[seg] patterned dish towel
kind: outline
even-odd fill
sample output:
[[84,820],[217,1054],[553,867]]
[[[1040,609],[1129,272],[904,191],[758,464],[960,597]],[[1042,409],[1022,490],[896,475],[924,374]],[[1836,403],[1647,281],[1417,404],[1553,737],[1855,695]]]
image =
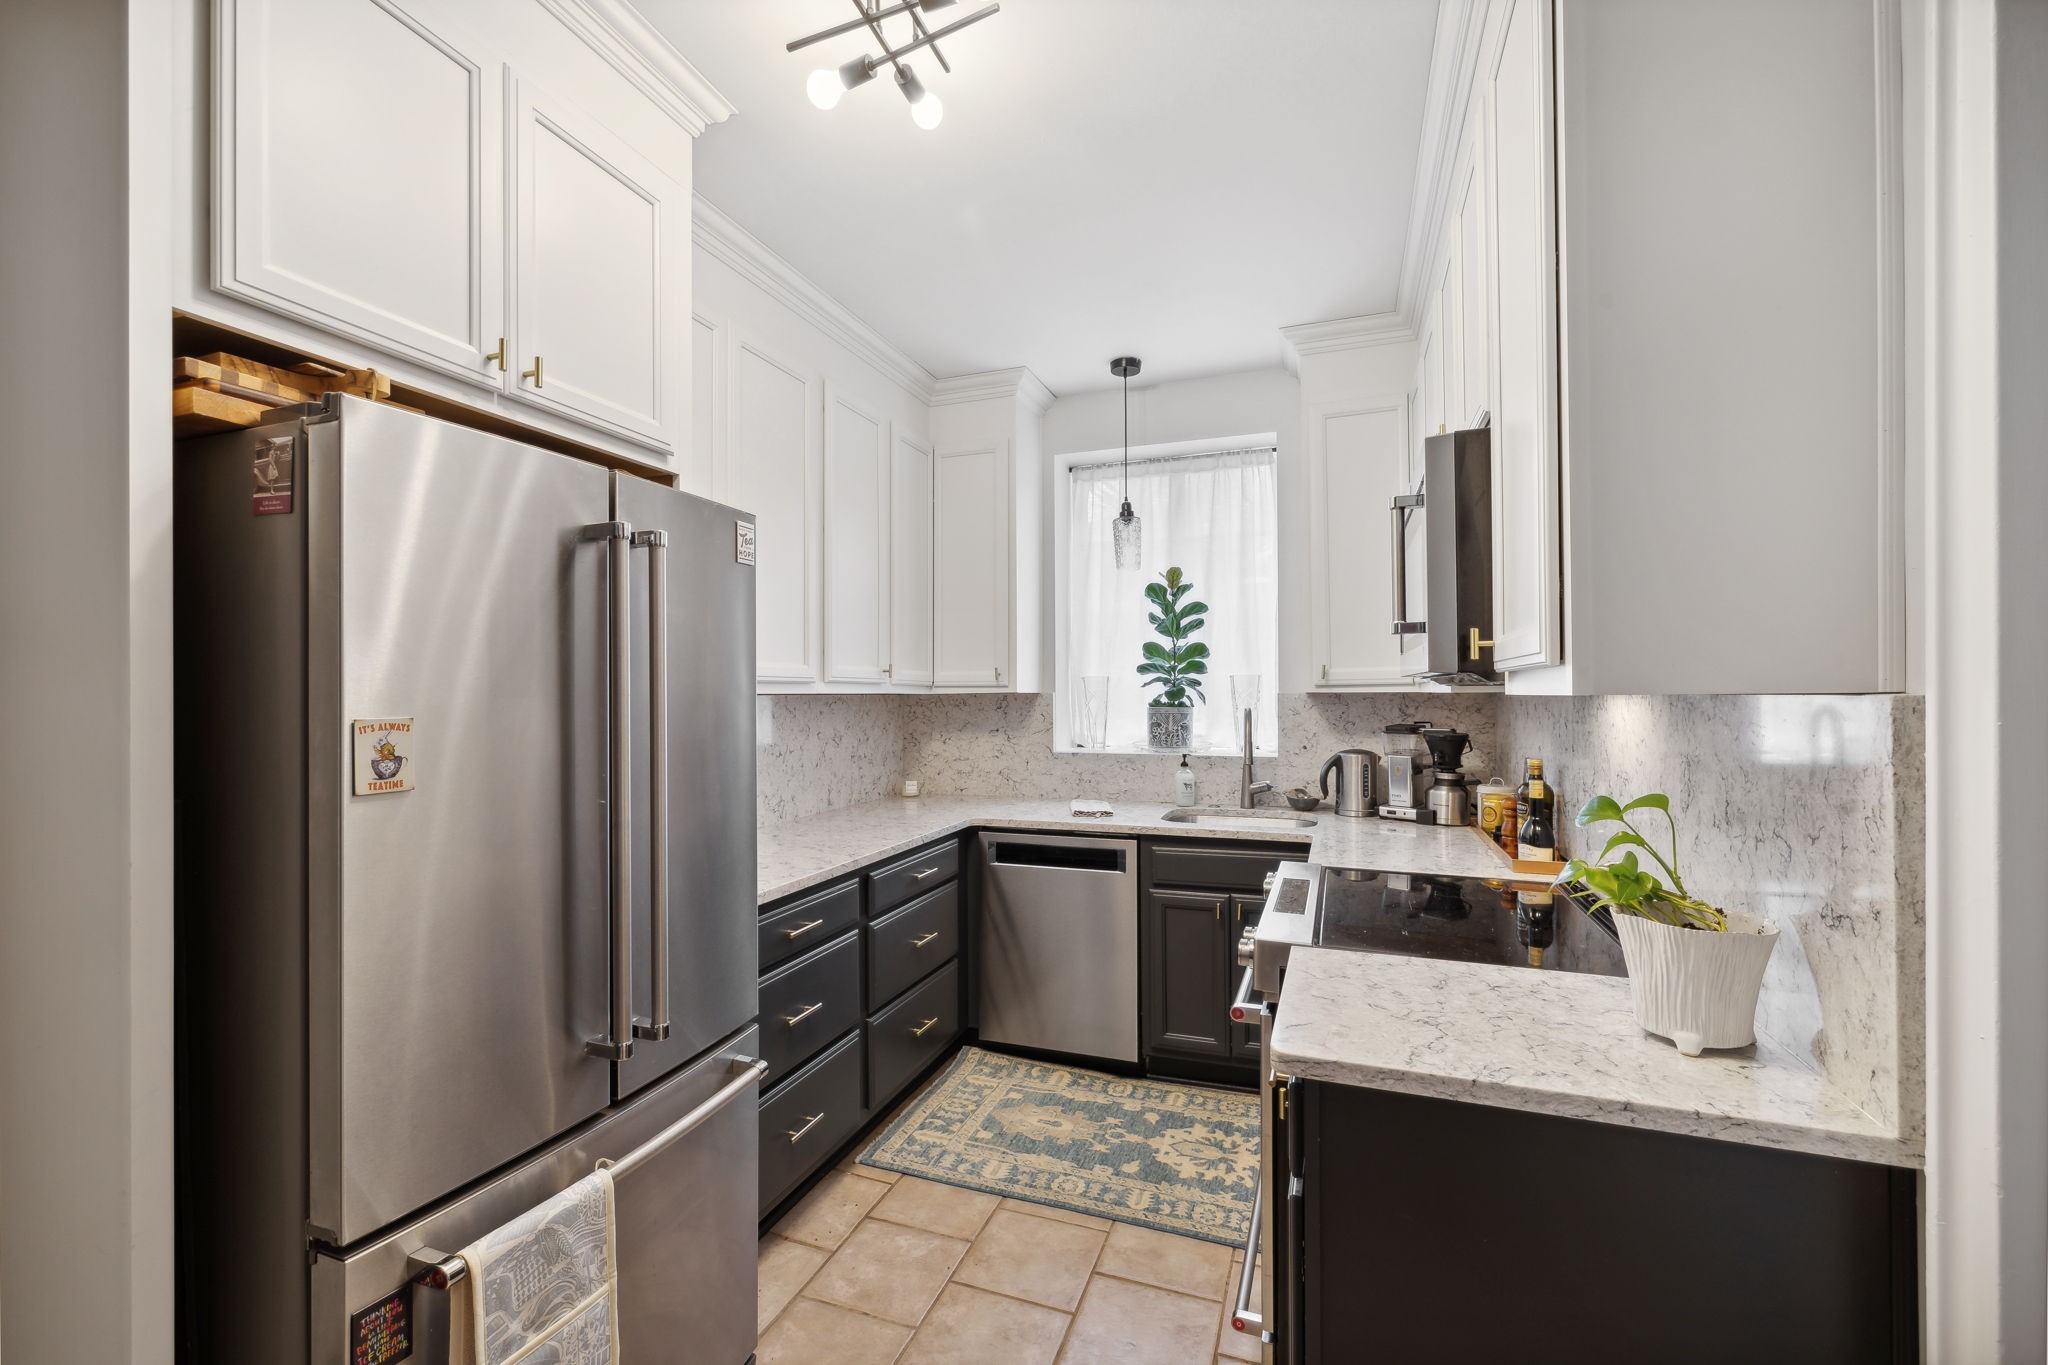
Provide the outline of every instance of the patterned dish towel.
[[455,1311],[451,1360],[478,1365],[618,1365],[617,1285],[613,1182],[608,1170],[600,1169],[524,1215],[490,1233],[460,1252],[468,1267],[466,1303]]

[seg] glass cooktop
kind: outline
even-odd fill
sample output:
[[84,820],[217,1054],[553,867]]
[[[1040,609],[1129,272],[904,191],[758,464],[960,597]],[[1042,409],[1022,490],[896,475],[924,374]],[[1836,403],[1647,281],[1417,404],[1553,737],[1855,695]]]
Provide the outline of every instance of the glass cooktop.
[[1447,960],[1505,965],[1620,977],[1626,973],[1613,931],[1579,909],[1562,891],[1530,896],[1527,886],[1519,896],[1513,884],[1474,878],[1324,869],[1314,941],[1319,946]]

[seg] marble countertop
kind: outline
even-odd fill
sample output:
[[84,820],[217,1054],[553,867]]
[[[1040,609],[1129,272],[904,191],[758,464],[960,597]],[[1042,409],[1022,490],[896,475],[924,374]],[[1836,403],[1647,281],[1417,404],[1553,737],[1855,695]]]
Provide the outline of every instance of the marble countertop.
[[1626,979],[1299,947],[1291,954],[1271,1041],[1276,1066],[1295,1076],[1897,1166],[1921,1166],[1923,1151],[1868,1115],[1804,1060],[1761,1036],[1753,1048],[1688,1058],[1635,1024]]
[[979,827],[1127,836],[1138,835],[1292,844],[1306,860],[1332,867],[1467,876],[1511,877],[1510,863],[1493,843],[1471,827],[1444,829],[1376,819],[1342,819],[1326,808],[1310,814],[1318,823],[1307,828],[1278,825],[1266,830],[1167,824],[1162,818],[1173,806],[1154,803],[1114,803],[1111,818],[1073,817],[1069,801],[992,797],[932,798],[886,798],[760,828],[758,835],[758,903],[766,904],[950,834]]

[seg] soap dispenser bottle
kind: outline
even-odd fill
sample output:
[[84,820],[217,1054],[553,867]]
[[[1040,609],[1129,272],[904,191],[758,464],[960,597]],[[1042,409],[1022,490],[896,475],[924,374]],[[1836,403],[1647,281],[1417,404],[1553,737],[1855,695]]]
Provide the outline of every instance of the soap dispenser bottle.
[[1188,755],[1184,753],[1176,773],[1175,804],[1180,807],[1192,807],[1197,804],[1197,786],[1195,776],[1189,764]]

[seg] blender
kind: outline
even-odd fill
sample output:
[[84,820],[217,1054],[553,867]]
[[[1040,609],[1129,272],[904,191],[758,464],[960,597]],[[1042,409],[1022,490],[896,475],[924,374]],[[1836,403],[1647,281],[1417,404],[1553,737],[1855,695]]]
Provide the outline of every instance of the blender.
[[1431,727],[1420,731],[1422,741],[1428,748],[1435,774],[1434,781],[1428,790],[1426,804],[1436,825],[1461,825],[1469,823],[1471,818],[1471,801],[1460,766],[1464,755],[1472,746],[1467,733],[1447,728]]

